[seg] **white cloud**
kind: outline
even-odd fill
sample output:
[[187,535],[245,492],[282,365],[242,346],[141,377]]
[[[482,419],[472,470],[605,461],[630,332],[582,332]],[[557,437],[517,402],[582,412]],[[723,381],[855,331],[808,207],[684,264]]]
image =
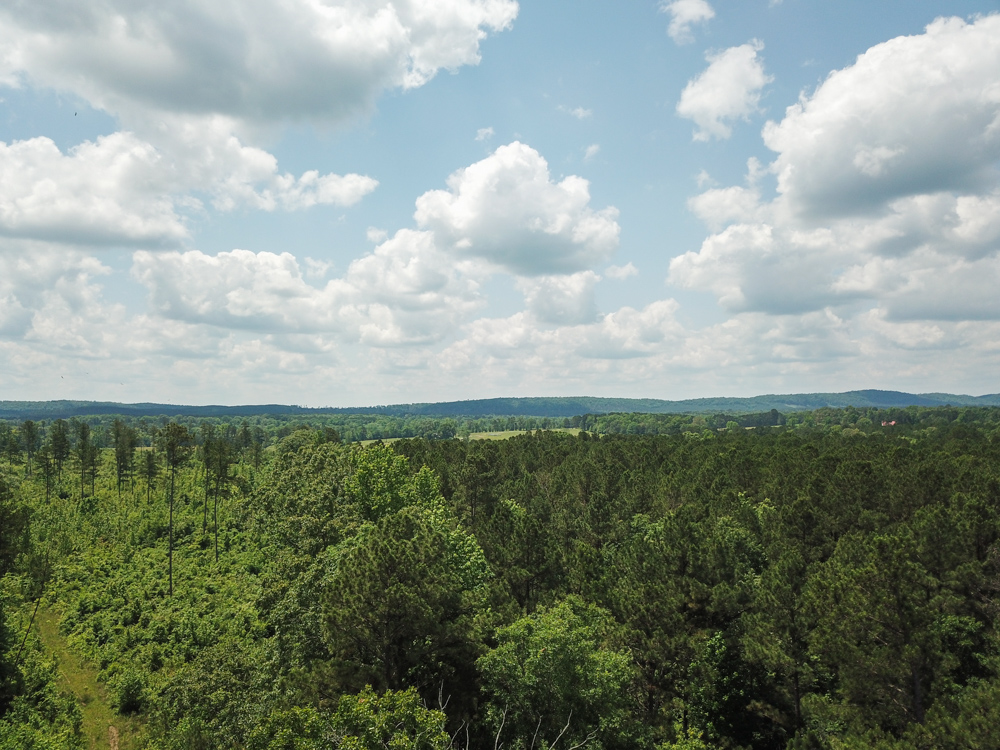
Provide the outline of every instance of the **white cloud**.
[[311,286],[304,280],[297,261],[291,254],[255,253],[244,250],[234,250],[213,256],[194,250],[185,252],[156,253],[141,251],[134,253],[132,275],[149,290],[151,305],[157,313],[171,319],[192,323],[205,323],[221,327],[265,331],[338,330],[337,312],[347,294],[342,283],[331,281],[322,289]]
[[684,287],[711,291],[729,311],[759,311],[780,314],[855,303],[858,299],[881,305],[892,318],[969,319],[997,318],[1000,308],[991,301],[998,281],[996,273],[1000,234],[1000,202],[994,194],[972,198],[942,193],[898,199],[880,216],[841,217],[818,226],[804,225],[787,212],[781,199],[762,205],[746,187],[706,191],[688,204],[716,231],[697,250],[683,254],[671,260],[669,281]]
[[420,0],[258,0],[204,4],[181,2],[153,7],[137,0],[116,0],[83,6],[56,0],[0,7],[0,85],[51,89],[75,95],[119,119],[123,130],[61,154],[48,139],[38,138],[7,145],[0,154],[0,230],[14,235],[83,243],[174,244],[187,235],[182,213],[204,208],[197,196],[208,195],[212,208],[225,211],[243,206],[264,210],[302,210],[319,204],[351,206],[374,189],[378,182],[364,175],[321,174],[314,169],[297,176],[281,172],[273,155],[251,144],[289,122],[337,123],[370,110],[375,98],[386,89],[419,87],[439,72],[479,62],[479,44],[489,31],[508,29],[519,11],[514,0],[448,0],[429,4]]
[[352,262],[344,280],[351,290],[353,303],[342,311],[345,318],[358,327],[360,342],[380,346],[437,341],[452,333],[461,319],[482,304],[478,283],[468,272],[464,264],[456,264],[436,246],[432,233],[403,229],[376,248],[373,253]]
[[384,346],[437,340],[456,325],[458,316],[479,306],[478,286],[435,247],[431,233],[403,229],[367,255],[352,262],[343,278],[333,279],[320,288],[307,283],[309,266],[304,275],[294,255],[238,250],[211,255],[197,251],[158,253],[140,251],[134,254],[132,275],[149,290],[152,309],[166,318],[192,324],[205,324],[228,329],[278,333],[323,333],[345,340]]
[[119,132],[77,145],[64,154],[45,136],[0,145],[0,234],[75,244],[124,244],[153,246],[175,244],[189,236],[183,215],[187,211],[201,209],[201,202],[190,195],[197,189],[211,194],[215,208],[227,211],[244,204],[268,211],[279,206],[293,211],[319,204],[351,205],[373,190],[378,182],[364,175],[321,175],[313,170],[298,178],[277,172],[276,160],[264,151],[239,145],[233,138],[219,148],[202,148],[191,154],[165,153],[130,133]]
[[718,298],[720,305],[730,312],[761,311],[777,314],[799,313],[823,308],[840,300],[832,288],[837,260],[843,257],[830,233],[821,231],[810,234],[785,233],[768,224],[735,224],[706,239],[698,251],[691,251],[674,258],[670,264],[669,281],[682,287],[710,291]]
[[369,227],[366,232],[366,236],[369,242],[376,244],[379,244],[385,241],[388,237],[388,232],[383,229],[375,227]]
[[121,306],[104,304],[98,279],[109,274],[111,270],[95,259],[79,252],[59,252],[42,243],[5,241],[0,248],[0,342],[27,342],[27,347],[35,353],[22,352],[20,356],[83,358],[108,357],[114,350],[113,344],[124,312]]
[[718,184],[705,169],[702,169],[695,178],[696,183],[699,189],[705,188],[707,186]]
[[150,111],[228,116],[242,123],[307,120],[336,121],[367,110],[380,92],[389,88],[413,88],[423,85],[442,69],[452,70],[479,62],[479,44],[488,32],[509,28],[519,9],[514,0],[450,0],[428,3],[417,0],[343,0],[321,3],[314,0],[224,0],[210,4],[186,2],[152,6],[138,0],[116,0],[83,6],[61,0],[39,0],[0,9],[0,79],[10,84],[25,78],[30,84],[74,92],[96,106],[126,118]]
[[177,213],[160,168],[160,155],[148,144],[127,133],[118,133],[76,146],[69,154],[63,154],[50,139],[42,137],[0,145],[0,232],[12,236],[89,243],[123,242],[160,244],[175,242],[187,236],[187,230]]
[[706,0],[675,0],[671,2],[661,2],[661,10],[670,14],[671,20],[667,32],[676,43],[683,44],[693,41],[693,37],[691,33],[691,28],[694,24],[703,23],[714,18],[715,12]]
[[594,157],[600,152],[600,144],[592,144],[587,146],[584,153],[584,160],[587,161],[591,160]]
[[564,106],[560,105],[559,110],[566,113],[579,120],[589,119],[593,114],[593,110],[582,107],[568,108]]
[[86,298],[93,278],[107,273],[109,269],[95,259],[76,253],[69,257],[61,257],[40,247],[20,244],[19,253],[10,252],[12,248],[3,248],[8,251],[0,254],[0,336],[21,338],[29,334],[33,326],[35,315],[51,301],[53,292],[59,290],[65,298],[78,301]]
[[751,221],[759,212],[760,195],[757,189],[738,186],[710,189],[688,200],[688,208],[712,229],[717,230],[729,223]]
[[617,280],[624,280],[632,276],[638,275],[638,270],[632,262],[630,262],[623,266],[612,265],[605,269],[604,274],[609,278]]
[[[881,306],[856,314],[827,308],[799,314],[744,312],[701,330],[684,328],[677,320],[678,304],[669,299],[598,315],[587,321],[542,324],[532,309],[504,318],[475,318],[476,301],[461,282],[442,281],[436,261],[425,269],[428,233],[405,230],[373,260],[347,271],[337,288],[349,302],[336,309],[337,297],[325,287],[305,289],[293,258],[254,253],[181,258],[178,253],[146,253],[154,259],[169,258],[156,278],[167,278],[159,292],[183,297],[183,315],[130,314],[103,299],[98,280],[113,273],[92,258],[66,251],[0,255],[0,377],[11,388],[38,396],[57,388],[69,397],[148,398],[150,383],[157,382],[156,399],[190,402],[193,389],[205,400],[241,402],[265,400],[276,393],[302,393],[314,405],[411,400],[415,392],[445,401],[475,381],[477,392],[544,392],[557,382],[560,390],[614,395],[703,395],[707,392],[793,390],[803,381],[818,389],[841,390],[845,381],[917,389],[924,383],[968,383],[968,372],[955,373],[953,352],[989,373],[1000,367],[1000,322],[899,319]],[[243,274],[252,293],[232,294],[224,286],[211,290],[210,274],[219,267],[226,274]],[[212,318],[243,317],[243,326],[206,324]],[[340,328],[316,331],[315,316]],[[265,326],[245,325],[255,315],[265,320]],[[12,289],[20,309],[10,306]]]
[[305,274],[306,278],[319,280],[325,278],[333,268],[333,263],[309,257],[304,258],[306,269]]
[[617,247],[618,228],[615,209],[590,210],[587,181],[572,176],[554,184],[545,161],[535,150],[516,142],[448,178],[449,191],[430,191],[417,199],[417,229],[401,229],[390,238],[383,230],[369,228],[368,239],[379,244],[371,253],[352,262],[342,276],[317,287],[306,282],[308,276],[323,278],[327,268],[316,269],[307,261],[305,273],[293,255],[236,250],[211,256],[199,251],[159,253],[135,252],[132,276],[149,289],[152,308],[161,316],[185,323],[274,334],[317,333],[377,347],[433,342],[453,333],[460,321],[483,303],[479,291],[480,281],[501,268],[522,277],[517,283],[535,320],[553,324],[582,323],[597,318],[593,287],[600,278],[586,266],[607,258]]
[[894,39],[867,50],[853,65],[831,74],[815,92],[788,109],[783,121],[765,126],[764,141],[779,154],[769,170],[777,176],[778,198],[764,203],[757,185],[763,171],[756,163],[749,164],[748,186],[707,190],[689,201],[689,208],[713,230],[697,252],[687,252],[671,261],[669,281],[680,286],[712,292],[729,312],[778,315],[833,309],[859,331],[893,330],[887,345],[939,340],[943,322],[1000,320],[996,289],[1000,281],[1000,123],[1000,16],[992,15],[967,23],[958,19],[941,19],[928,26],[925,34]]
[[812,95],[789,107],[780,123],[768,122],[763,133],[766,145],[778,154],[773,166],[778,178],[778,189],[796,213],[817,218],[861,212],[875,213],[900,197],[946,191],[974,194],[996,183],[995,165],[1000,155],[1000,17],[994,14],[969,23],[957,18],[939,19],[928,26],[924,34],[896,38],[870,48],[851,66],[831,73]]
[[490,139],[495,135],[495,130],[491,127],[487,127],[478,129],[475,139],[477,141],[486,141]]
[[570,176],[553,183],[546,161],[537,151],[518,141],[499,148],[489,157],[451,175],[448,179],[448,190],[429,191],[418,198],[415,217],[419,226],[433,230],[442,246],[449,248],[460,257],[480,258],[517,275],[536,276],[582,271],[607,258],[617,249],[620,228],[616,221],[618,213],[613,206],[596,211],[590,208],[589,182],[581,177]]
[[763,49],[763,44],[756,40],[749,43],[706,56],[710,66],[686,85],[676,108],[678,115],[694,121],[699,128],[694,134],[694,141],[706,141],[713,137],[723,139],[729,138],[732,132],[731,123],[737,120],[749,120],[750,115],[758,112],[761,89],[774,79],[767,75],[757,53]]
[[344,176],[333,174],[320,175],[317,170],[309,170],[298,178],[288,174],[273,177],[275,198],[285,209],[292,210],[299,210],[322,204],[344,206],[354,205],[377,187],[378,182],[372,178],[356,174],[351,174]]
[[440,358],[444,370],[474,376],[482,383],[520,381],[522,385],[558,381],[562,387],[572,383],[575,375],[616,372],[625,378],[645,379],[654,371],[664,373],[662,357],[671,355],[685,333],[674,317],[679,305],[672,300],[659,300],[639,310],[628,307],[597,317],[591,322],[558,326],[553,328],[539,327],[533,313],[524,312],[505,318],[485,318],[474,321],[465,327],[466,336],[445,349]]
[[537,320],[543,323],[563,325],[573,325],[592,322],[598,317],[598,311],[594,295],[594,289],[600,277],[592,271],[584,271],[571,275],[539,277],[519,280],[517,285],[524,295],[527,308]]

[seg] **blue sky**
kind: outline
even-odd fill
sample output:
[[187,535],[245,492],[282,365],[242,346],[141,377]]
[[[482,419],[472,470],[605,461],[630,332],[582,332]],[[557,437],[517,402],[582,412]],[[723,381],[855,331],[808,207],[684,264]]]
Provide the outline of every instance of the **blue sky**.
[[1000,16],[997,2],[610,1],[417,0],[258,0],[219,3],[39,0],[0,11],[0,398],[346,405],[504,396],[581,394],[668,398],[868,388],[983,393],[997,391],[1000,347]]

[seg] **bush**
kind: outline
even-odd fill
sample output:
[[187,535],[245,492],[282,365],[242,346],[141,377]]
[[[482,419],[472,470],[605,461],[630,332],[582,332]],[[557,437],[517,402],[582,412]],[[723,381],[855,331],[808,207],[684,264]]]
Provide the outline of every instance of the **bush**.
[[115,681],[113,694],[116,708],[119,714],[126,715],[140,712],[145,706],[146,698],[145,694],[146,690],[144,676],[133,668],[127,668],[120,673]]

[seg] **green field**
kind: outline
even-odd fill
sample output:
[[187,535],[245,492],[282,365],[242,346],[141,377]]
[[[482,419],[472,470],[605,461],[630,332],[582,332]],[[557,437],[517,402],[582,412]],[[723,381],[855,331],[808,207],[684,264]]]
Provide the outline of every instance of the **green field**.
[[[470,433],[469,440],[506,440],[521,435],[533,433],[533,430],[505,430],[507,431],[487,432],[478,432]],[[574,436],[578,435],[582,431],[578,428],[555,428],[544,431],[567,433]]]

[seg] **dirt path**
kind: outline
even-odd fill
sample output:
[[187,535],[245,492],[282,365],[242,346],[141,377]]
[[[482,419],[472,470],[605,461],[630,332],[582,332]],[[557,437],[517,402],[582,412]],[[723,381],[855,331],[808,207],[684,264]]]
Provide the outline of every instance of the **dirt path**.
[[116,715],[109,706],[105,688],[97,680],[97,671],[69,649],[66,639],[58,631],[59,615],[50,609],[39,609],[36,621],[42,643],[48,652],[57,656],[60,674],[60,687],[78,697],[82,711],[82,731],[90,750],[128,750],[133,747],[129,740],[134,734],[132,722]]

